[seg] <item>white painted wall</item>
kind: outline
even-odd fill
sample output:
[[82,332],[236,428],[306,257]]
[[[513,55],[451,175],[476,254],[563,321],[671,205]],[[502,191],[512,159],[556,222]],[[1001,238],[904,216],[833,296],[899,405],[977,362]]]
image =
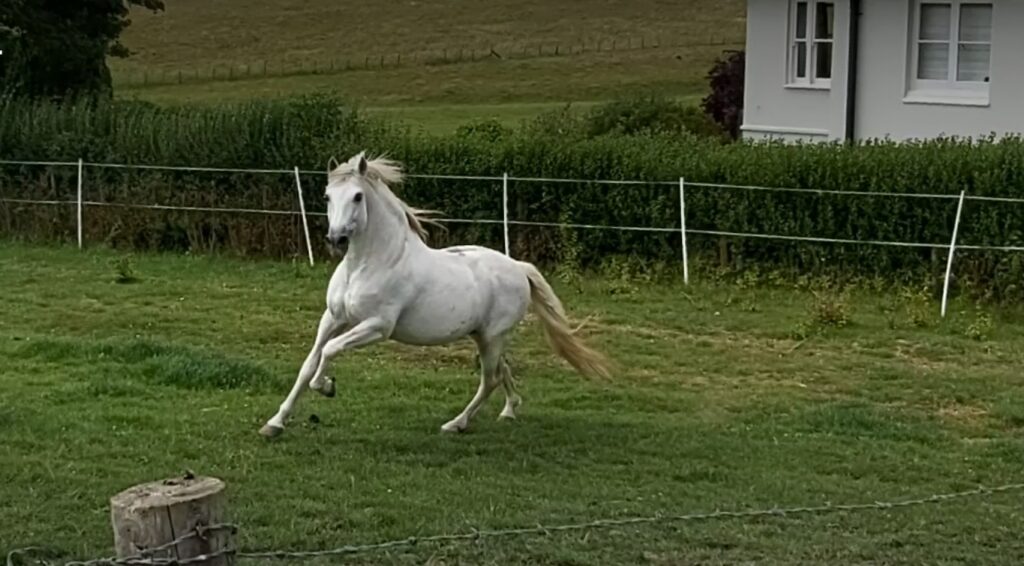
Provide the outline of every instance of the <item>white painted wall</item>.
[[908,37],[911,26],[910,0],[863,0],[860,59],[858,63],[858,84],[856,134],[860,138],[891,138],[897,140],[937,137],[943,135],[978,136],[1024,132],[1024,0],[993,0],[993,37],[989,107],[904,102],[910,67]]
[[[987,106],[968,106],[949,103],[920,103],[906,100],[910,70],[909,44],[912,0],[862,0],[861,32],[858,68],[856,134],[858,138],[889,138],[899,140],[947,135],[982,136],[990,134],[1024,133],[1024,0],[993,0],[994,23],[989,102]],[[789,0],[748,0],[745,93],[743,134],[748,138],[769,137],[825,141],[845,138],[846,124],[846,92],[849,16],[848,0],[836,0],[835,49],[831,89],[819,90],[787,86],[787,71]]]
[[787,69],[789,6],[789,0],[748,0],[744,114],[743,132],[745,137],[754,138],[773,137],[787,139],[823,140],[842,139],[845,134],[846,74],[848,44],[847,35],[849,7],[846,0],[836,0],[833,76],[829,90],[787,86]]

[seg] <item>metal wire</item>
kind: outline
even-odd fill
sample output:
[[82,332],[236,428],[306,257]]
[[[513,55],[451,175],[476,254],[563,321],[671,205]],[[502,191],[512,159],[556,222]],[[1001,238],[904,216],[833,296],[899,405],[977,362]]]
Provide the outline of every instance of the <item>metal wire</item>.
[[[787,235],[696,229],[687,228],[686,234],[787,241],[796,241],[814,243],[883,246],[928,249],[948,249],[948,244],[936,243],[923,243],[881,240],[863,240]],[[200,207],[84,201],[82,205],[121,208],[222,213],[266,214],[271,215],[300,216],[300,211],[293,211],[219,207]],[[671,228],[546,222],[534,221],[510,220],[508,225],[595,230],[608,230],[657,233],[677,233],[681,230],[677,227]],[[959,245],[957,249],[979,251],[1024,252],[1024,246]],[[438,218],[437,222],[456,224],[472,224],[501,225],[504,221],[493,219]],[[75,201],[18,199],[0,198],[0,203],[7,202],[21,204],[50,205],[75,205]],[[325,217],[325,212],[307,212],[308,216]]]
[[[687,234],[819,243],[885,246],[931,249],[946,249],[946,244],[921,243],[879,240],[859,240],[712,230],[686,229]],[[789,192],[876,197],[895,197],[941,199],[957,199],[958,195],[826,190],[713,183],[687,182],[687,187]],[[442,218],[439,222],[469,224],[497,224],[594,230],[610,230],[659,233],[677,233],[678,228],[583,224],[514,220],[504,221],[484,219]],[[298,211],[272,210],[245,208],[183,206],[86,201],[82,205],[160,210],[300,216]],[[277,169],[257,169],[123,164],[88,162],[86,166],[107,168],[238,173],[294,174],[295,170]],[[678,181],[596,180],[534,177],[508,177],[510,181],[562,183],[583,183],[617,185],[675,185]],[[503,181],[503,177],[451,175],[430,175],[416,174],[409,177],[427,179]],[[49,205],[78,204],[71,201],[6,198],[0,200],[7,203]],[[966,245],[960,249],[1011,252],[1024,251],[1022,246],[1000,246]],[[57,162],[0,160],[0,164],[70,166],[77,166],[78,162]],[[971,200],[1009,203],[1024,202],[1024,200],[1005,197],[964,196],[965,200]],[[326,174],[326,171],[299,171],[308,174]],[[312,212],[308,215],[323,217],[324,213]]]
[[[292,560],[349,555],[375,551],[409,547],[424,544],[450,543],[532,535],[547,535],[558,533],[677,522],[695,522],[728,519],[737,519],[834,514],[845,512],[886,511],[1022,491],[1024,483],[1012,483],[990,488],[982,486],[973,489],[894,501],[880,501],[846,504],[830,504],[782,508],[776,507],[730,511],[724,510],[679,514],[663,514],[613,519],[600,519],[584,522],[555,525],[487,530],[474,529],[468,532],[418,537],[414,536],[376,543],[348,545],[322,550],[280,550],[238,551],[230,547],[206,555],[180,559],[157,557],[152,556],[193,537],[204,536],[202,532],[191,531],[171,542],[149,550],[140,555],[124,558],[103,558],[85,561],[67,562],[64,566],[112,566],[190,564],[202,562],[218,556],[231,555],[239,559],[266,560]],[[13,550],[8,556],[7,565],[12,566],[16,555],[27,555],[39,548]],[[238,530],[234,524],[217,524],[203,530],[227,529]]]
[[[854,191],[789,187],[770,187],[766,186],[687,181],[687,187],[730,189],[737,190],[778,192],[786,192],[874,197],[917,198],[950,200],[959,198],[957,194],[915,193],[884,191]],[[84,166],[104,168],[177,171],[194,172],[281,174],[294,174],[294,169],[259,169],[193,166],[140,165],[113,163],[84,162]],[[679,180],[624,180],[535,177],[517,177],[509,176],[510,181],[525,182],[643,186],[675,186]],[[468,180],[502,182],[503,177],[480,175],[406,174],[410,178],[445,180]],[[78,162],[62,161],[36,161],[0,160],[0,165],[61,166],[77,166]],[[1024,198],[973,196],[967,195],[964,200],[987,201],[1010,203],[1024,203]],[[319,175],[327,175],[327,171],[300,170],[300,174]]]
[[792,187],[771,187],[751,185],[737,185],[717,183],[688,182],[687,187],[695,187],[744,190],[753,191],[808,193],[822,195],[826,194],[856,196],[881,197],[919,198],[934,199],[958,199],[959,195],[914,193],[906,193],[879,191],[851,191],[828,189],[796,188]]

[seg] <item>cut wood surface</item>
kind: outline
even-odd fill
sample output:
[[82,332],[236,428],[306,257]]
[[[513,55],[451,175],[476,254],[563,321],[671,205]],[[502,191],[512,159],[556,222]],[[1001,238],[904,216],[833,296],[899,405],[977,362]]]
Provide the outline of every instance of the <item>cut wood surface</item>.
[[210,477],[194,477],[190,474],[184,477],[152,482],[131,487],[111,498],[111,515],[114,533],[116,556],[121,559],[139,556],[172,559],[185,559],[216,555],[196,563],[215,565],[233,564],[233,555],[220,553],[231,548],[231,529],[220,526],[224,523],[226,508],[225,484],[221,480]]

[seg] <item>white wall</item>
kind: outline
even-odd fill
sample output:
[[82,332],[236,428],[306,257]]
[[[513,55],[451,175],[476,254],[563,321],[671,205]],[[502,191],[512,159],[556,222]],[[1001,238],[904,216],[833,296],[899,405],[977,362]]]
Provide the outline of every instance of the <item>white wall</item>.
[[[936,137],[942,135],[973,136],[1024,132],[1024,0],[993,0],[993,38],[989,106],[985,107],[905,102],[909,64],[908,45],[911,12],[909,0],[862,0],[861,39],[859,58],[856,133],[858,138],[890,138],[899,140]],[[774,9],[780,12],[782,0],[749,0],[751,4],[775,4]]]
[[849,8],[846,0],[836,0],[834,60],[831,87],[827,90],[787,87],[787,68],[789,0],[748,0],[744,116],[743,132],[745,137],[752,138],[770,137],[817,140],[842,139],[845,134],[846,75],[848,43],[847,38]]

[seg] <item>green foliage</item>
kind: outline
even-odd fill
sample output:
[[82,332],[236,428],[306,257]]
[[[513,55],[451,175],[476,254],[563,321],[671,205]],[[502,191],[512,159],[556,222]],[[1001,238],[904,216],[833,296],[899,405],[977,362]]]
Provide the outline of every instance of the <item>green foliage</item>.
[[110,94],[111,79],[106,57],[126,57],[131,53],[117,40],[129,23],[129,5],[137,5],[153,11],[163,10],[164,4],[159,0],[4,0],[0,10],[0,49],[4,50],[0,62],[0,79],[4,85],[2,94],[35,98],[60,98],[83,95]]
[[989,339],[991,333],[994,327],[993,320],[989,314],[977,308],[972,321],[968,325],[964,331],[964,335],[972,340],[983,341]]
[[133,283],[139,280],[134,264],[134,262],[130,256],[122,256],[112,261],[112,266],[115,272],[114,281],[121,284]]
[[848,290],[836,288],[829,283],[811,291],[813,299],[808,310],[808,316],[799,322],[790,333],[791,339],[804,340],[833,328],[843,328],[851,324],[851,303]]
[[492,143],[500,141],[506,138],[512,134],[513,130],[503,125],[498,121],[494,119],[487,119],[485,120],[476,120],[458,127],[455,134],[457,137],[480,140],[480,141]]
[[812,319],[815,324],[824,327],[834,327],[841,328],[847,326],[851,321],[848,296],[842,291],[830,289],[813,292],[815,299],[812,310]]
[[697,108],[662,96],[652,94],[624,98],[595,107],[585,118],[587,135],[594,136],[613,134],[626,134],[630,135],[647,133],[662,134],[679,134],[688,132],[700,136],[722,138],[723,131]]
[[934,306],[935,304],[930,295],[922,289],[917,287],[903,287],[898,289],[885,291],[891,298],[882,310],[886,314],[889,328],[894,329],[905,327],[920,329],[933,326],[937,321],[937,312]]
[[283,102],[258,101],[211,107],[172,106],[166,107],[135,101],[93,104],[79,98],[58,104],[17,100],[0,101],[0,151],[5,159],[37,159],[42,155],[54,160],[78,160],[125,163],[233,167],[289,168],[298,165],[323,171],[329,157],[359,151],[361,140],[374,137],[370,122],[357,116],[356,111],[339,99],[327,96],[312,95]]
[[[159,107],[136,103],[56,106],[7,101],[0,106],[0,157],[7,159],[87,161],[230,167],[323,170],[329,156],[346,157],[363,149],[399,159],[411,174],[434,174],[647,180],[651,185],[612,185],[588,183],[511,182],[510,217],[518,221],[678,229],[679,222],[677,178],[687,178],[687,225],[692,230],[946,244],[952,227],[956,200],[742,190],[699,186],[695,182],[848,191],[958,194],[1020,198],[1024,192],[1024,141],[1019,137],[974,141],[942,139],[927,142],[839,144],[721,143],[718,139],[677,132],[655,132],[638,117],[595,137],[594,116],[613,116],[607,108],[585,116],[565,108],[512,130],[490,122],[473,123],[448,136],[429,136],[393,129],[328,96],[207,108]],[[943,268],[943,253],[927,249],[746,239],[690,234],[689,251],[695,273],[741,273],[751,270],[788,276],[878,278],[908,285],[935,278]],[[87,207],[85,240],[127,248],[205,252],[218,250],[278,257],[302,255],[302,226],[295,217]],[[87,168],[84,188],[88,199],[124,203],[297,210],[288,175],[187,172]],[[598,267],[616,255],[677,266],[680,252],[678,231],[650,232],[515,225],[510,229],[514,256],[550,265],[568,260],[573,271]],[[495,180],[442,180],[411,177],[396,192],[417,206],[441,210],[447,217],[493,221],[502,218],[501,185]],[[957,256],[958,287],[969,294],[1006,303],[1024,297],[1022,260],[1014,254],[974,251]],[[1024,245],[1024,207],[972,200],[965,205],[959,241],[964,244]],[[0,189],[7,197],[75,200],[74,167],[0,166]],[[0,232],[28,239],[73,239],[74,209],[0,203]],[[450,231],[432,236],[435,246],[467,241],[502,248],[502,227],[492,224],[450,224]],[[322,213],[322,174],[302,175],[308,211]],[[310,229],[319,247],[323,218],[314,215]]]
[[731,51],[723,55],[714,65],[708,75],[710,86],[710,92],[702,101],[701,106],[705,113],[733,139],[739,139],[742,119],[744,96],[746,61],[745,51]]

